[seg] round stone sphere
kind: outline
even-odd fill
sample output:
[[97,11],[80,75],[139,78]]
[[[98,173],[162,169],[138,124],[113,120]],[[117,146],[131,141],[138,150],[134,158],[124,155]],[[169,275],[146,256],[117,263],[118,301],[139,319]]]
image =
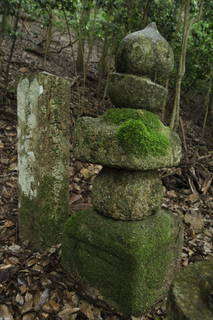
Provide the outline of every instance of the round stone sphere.
[[174,57],[172,49],[166,40],[160,34],[155,23],[151,23],[144,29],[140,31],[135,32],[128,35],[122,40],[115,59],[116,67],[117,72],[124,73],[128,73],[138,75],[148,76],[152,80],[156,81],[156,79],[161,77],[165,78],[172,72],[174,65]]

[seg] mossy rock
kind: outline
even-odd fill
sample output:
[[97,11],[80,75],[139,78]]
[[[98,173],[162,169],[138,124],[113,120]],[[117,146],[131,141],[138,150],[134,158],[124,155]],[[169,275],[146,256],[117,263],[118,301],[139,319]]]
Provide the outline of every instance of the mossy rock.
[[178,136],[162,124],[157,116],[147,111],[131,109],[113,109],[97,119],[88,117],[81,118],[77,121],[74,133],[74,153],[76,158],[82,161],[100,164],[110,167],[123,168],[137,170],[150,170],[163,167],[175,166],[180,162],[181,154],[181,144]]
[[175,279],[169,292],[167,307],[168,320],[213,320],[213,260],[207,260],[195,263],[186,267],[178,273]]
[[156,27],[155,23],[151,23],[144,29],[140,31],[135,32],[128,35],[122,40],[116,56],[116,71],[120,73],[126,73],[130,74],[147,76],[148,77],[155,82],[161,82],[163,77],[164,78],[169,76],[173,69],[174,63],[174,58],[172,49],[166,40],[161,36]]
[[168,90],[162,86],[151,81],[150,79],[128,74],[114,73],[110,75],[109,81],[108,94],[113,104],[117,107],[124,107],[138,109],[144,109],[149,110],[155,112],[160,112],[166,100]]
[[67,271],[73,276],[94,299],[102,297],[103,300],[117,311],[127,315],[133,315],[138,316],[146,313],[158,303],[166,294],[175,273],[177,269],[182,245],[183,231],[182,223],[178,217],[169,212],[161,211],[154,215],[147,217],[141,221],[118,221],[108,218],[96,213],[94,209],[90,209],[74,213],[70,218],[65,225],[64,236],[62,248],[62,264]]
[[94,180],[92,192],[93,204],[95,209],[102,214],[121,220],[141,220],[146,216],[154,214],[160,208],[163,195],[163,187],[158,172],[154,171],[140,172],[142,171],[133,171],[103,168]]

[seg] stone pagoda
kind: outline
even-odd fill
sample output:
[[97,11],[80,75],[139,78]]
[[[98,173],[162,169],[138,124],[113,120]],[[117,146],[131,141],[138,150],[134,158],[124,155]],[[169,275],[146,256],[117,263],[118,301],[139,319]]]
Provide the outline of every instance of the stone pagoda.
[[75,130],[75,156],[79,160],[96,164],[100,164],[104,167],[95,179],[92,192],[93,200],[93,208],[73,213],[65,224],[62,254],[62,262],[65,268],[83,287],[92,298],[104,300],[111,308],[126,315],[138,316],[146,313],[167,294],[170,285],[179,263],[183,234],[183,228],[181,220],[171,212],[160,209],[163,195],[163,188],[158,169],[178,165],[181,158],[181,144],[178,136],[162,123],[156,114],[160,111],[167,95],[167,89],[162,86],[163,80],[167,78],[173,69],[173,55],[171,47],[158,31],[156,26],[153,22],[143,30],[132,33],[125,37],[121,43],[116,58],[116,72],[110,76],[109,95],[115,107],[110,109],[99,118],[82,117],[78,120]]

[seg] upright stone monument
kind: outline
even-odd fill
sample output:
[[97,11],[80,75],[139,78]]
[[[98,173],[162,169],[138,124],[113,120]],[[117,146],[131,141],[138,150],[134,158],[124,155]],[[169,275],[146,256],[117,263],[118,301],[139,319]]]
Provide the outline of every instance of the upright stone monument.
[[109,86],[109,96],[117,108],[110,109],[102,116],[96,119],[88,117],[79,118],[75,130],[75,157],[81,160],[103,165],[103,169],[94,181],[93,190],[93,208],[74,213],[68,220],[65,226],[62,255],[62,262],[67,271],[74,275],[92,297],[102,299],[117,311],[127,315],[133,315],[138,316],[147,312],[166,295],[174,275],[178,267],[182,244],[183,230],[182,223],[178,217],[169,211],[160,210],[163,193],[163,188],[157,169],[176,165],[180,162],[181,154],[181,144],[178,136],[165,126],[152,111],[158,112],[168,91],[154,80],[166,77],[173,67],[173,55],[170,47],[166,41],[159,33],[155,24],[151,24],[143,30],[129,35],[122,41],[116,59],[117,72],[111,75],[111,82]]
[[68,197],[69,183],[68,176],[69,154],[69,105],[68,101],[69,89],[69,81],[63,79],[46,73],[38,73],[24,77],[19,83],[17,91],[18,99],[18,158],[19,180],[19,209],[20,217],[19,221],[20,229],[20,236],[22,240],[30,240],[33,246],[38,247],[46,246],[60,241],[61,235],[61,227],[68,216],[68,205],[69,201]]

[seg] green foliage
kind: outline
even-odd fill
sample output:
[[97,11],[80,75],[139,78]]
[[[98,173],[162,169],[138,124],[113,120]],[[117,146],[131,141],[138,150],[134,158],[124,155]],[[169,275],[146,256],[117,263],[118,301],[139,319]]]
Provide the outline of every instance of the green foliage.
[[[213,21],[204,21],[202,20],[198,22],[193,26],[192,32],[189,43],[188,53],[186,61],[187,70],[185,82],[185,87],[198,87],[200,83],[200,80],[207,80],[211,72],[212,68],[212,63],[213,41]],[[212,8],[213,11],[213,5]]]
[[[62,31],[67,30],[67,23],[72,34],[74,34],[73,40],[86,40],[91,47],[99,41],[105,44],[103,46],[104,58],[107,64],[106,56],[110,58],[115,54],[121,39],[128,33],[142,29],[150,22],[155,21],[161,34],[170,42],[175,53],[176,67],[177,68],[180,53],[183,23],[177,24],[182,18],[180,14],[183,0],[120,0],[22,0],[22,11],[32,15],[35,19],[37,16],[43,25],[52,25]],[[210,73],[213,44],[213,36],[212,32],[213,28],[212,19],[213,3],[207,0],[203,0],[204,5],[200,21],[193,24],[192,30],[187,51],[186,62],[186,72],[183,81],[183,88],[199,87],[198,79],[207,82]],[[4,0],[0,9],[0,13],[7,15],[15,15],[17,11],[20,0]],[[190,7],[190,16],[195,18],[198,16],[201,0],[191,0]],[[174,87],[174,79],[169,84]],[[64,12],[67,18],[65,22]],[[9,32],[5,28],[7,35]],[[85,61],[88,57],[84,57]]]
[[35,2],[35,6],[39,7],[44,10],[48,10],[50,9],[54,10],[55,9],[59,9],[64,8],[66,10],[71,10],[73,8],[74,4],[77,1],[73,0],[36,0]]
[[8,16],[10,13],[11,15],[15,14],[16,11],[19,5],[20,0],[4,0],[4,2],[1,8],[0,9],[0,13],[1,13],[7,12]]
[[131,119],[126,121],[119,127],[117,135],[119,142],[123,148],[123,149],[136,155],[153,155],[151,156],[165,155],[167,151],[169,144],[169,140],[158,131],[149,127],[144,124],[142,120],[135,120]]

